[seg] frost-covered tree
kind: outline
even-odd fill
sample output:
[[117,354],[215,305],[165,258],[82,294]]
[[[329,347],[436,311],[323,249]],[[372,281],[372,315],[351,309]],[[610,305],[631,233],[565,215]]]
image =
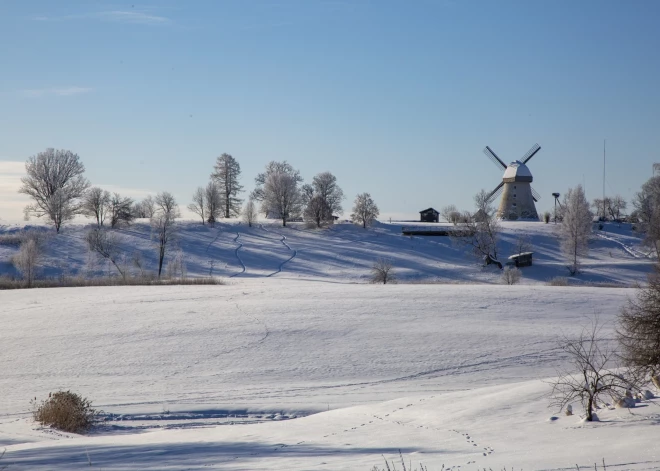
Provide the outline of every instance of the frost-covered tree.
[[314,221],[318,228],[324,223],[331,222],[334,214],[337,213],[341,214],[343,210],[341,203],[344,198],[343,192],[337,184],[335,176],[329,172],[322,172],[314,177],[312,183],[303,186],[302,190],[305,207],[305,218]]
[[229,218],[238,215],[241,210],[242,200],[238,198],[238,194],[243,191],[243,186],[239,182],[241,172],[240,165],[234,157],[226,153],[222,153],[216,160],[214,171],[211,176],[218,186],[219,191],[222,197],[224,206],[224,217]]
[[572,188],[565,194],[562,209],[561,240],[561,249],[567,261],[567,268],[571,276],[579,272],[580,268],[580,259],[588,255],[588,243],[591,231],[593,216],[589,208],[589,204],[585,196],[582,186],[579,184],[576,188]]
[[12,258],[12,262],[16,269],[20,273],[28,288],[31,288],[36,278],[36,274],[41,256],[41,252],[37,241],[33,238],[27,238],[22,242],[18,253]]
[[154,214],[156,209],[153,197],[150,195],[144,199],[140,202],[134,205],[134,209],[135,217],[140,218],[152,218]]
[[265,183],[269,175],[275,173],[282,173],[287,174],[294,178],[297,184],[302,184],[303,180],[299,171],[295,169],[286,161],[279,162],[275,161],[271,161],[266,166],[265,171],[259,174],[255,178],[255,188],[251,194],[252,198],[259,203],[265,199],[264,188]]
[[108,206],[112,197],[109,192],[98,187],[92,187],[87,190],[82,197],[81,206],[81,214],[91,218],[95,218],[98,227],[102,227],[107,216]]
[[209,224],[214,225],[217,220],[223,216],[223,205],[222,196],[218,184],[212,180],[207,185],[205,189],[205,195],[204,197],[206,206],[205,215]]
[[261,211],[266,215],[274,216],[282,219],[284,227],[286,224],[286,220],[300,217],[302,209],[303,199],[299,186],[303,180],[298,170],[294,169],[287,161],[280,162],[272,161],[266,167],[266,171],[256,176],[255,181],[256,186],[251,195],[254,200],[261,202]]
[[244,207],[242,214],[243,219],[248,225],[248,227],[252,227],[257,218],[257,213],[256,206],[253,199],[249,198]]
[[283,227],[286,226],[287,220],[294,219],[300,217],[303,202],[301,193],[298,187],[298,182],[294,175],[287,173],[277,171],[268,175],[264,184],[263,189],[264,198],[262,202],[262,210],[266,213],[274,214],[281,218]]
[[27,176],[21,179],[22,183],[19,192],[27,195],[33,199],[33,203],[25,207],[24,212],[27,219],[31,216],[41,217],[46,216],[58,233],[63,223],[72,219],[80,212],[80,200],[90,185],[83,175],[85,169],[78,155],[68,150],[57,150],[50,148],[45,151],[28,158],[25,164]]
[[176,218],[180,217],[179,208],[173,195],[168,192],[162,192],[157,195],[154,201],[156,209],[152,218],[151,217],[152,236],[156,242],[158,248],[159,260],[158,277],[160,278],[168,244],[176,234]]
[[199,186],[194,193],[192,198],[193,202],[188,205],[188,209],[201,217],[202,224],[204,225],[208,216],[206,212],[207,208],[206,193],[205,188]]
[[117,227],[130,225],[135,217],[133,206],[133,200],[128,197],[123,197],[119,194],[115,192],[111,197],[108,206],[108,211],[110,219],[111,228],[117,228]]
[[367,226],[372,224],[379,214],[379,209],[369,193],[361,193],[363,194],[358,194],[354,202],[354,205],[352,210],[351,219],[353,223],[361,225],[366,229]]
[[451,204],[450,205],[444,206],[441,210],[441,214],[444,220],[453,224],[453,225],[457,225],[460,220],[461,215],[455,205]]

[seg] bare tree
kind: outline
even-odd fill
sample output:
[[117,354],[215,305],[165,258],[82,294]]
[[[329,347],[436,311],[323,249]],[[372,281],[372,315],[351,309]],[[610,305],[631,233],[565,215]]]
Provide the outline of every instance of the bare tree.
[[151,219],[154,215],[156,210],[155,202],[151,195],[149,195],[144,199],[140,202],[134,205],[134,210],[136,218],[147,218]]
[[589,204],[586,199],[582,186],[578,185],[576,188],[572,188],[565,194],[562,209],[561,242],[561,249],[567,259],[567,268],[571,277],[580,271],[580,259],[588,255],[588,242],[591,230],[593,215],[589,209]]
[[453,224],[453,225],[457,225],[460,220],[461,213],[457,209],[455,205],[452,204],[445,206],[441,209],[441,214],[444,220]]
[[33,204],[26,206],[24,212],[27,219],[32,215],[39,217],[46,216],[58,232],[64,222],[72,219],[80,210],[79,199],[82,198],[89,185],[88,181],[83,175],[85,169],[78,155],[66,150],[57,150],[50,148],[45,151],[29,158],[26,162],[26,170],[27,176],[21,179],[22,185],[18,192],[28,195],[34,200]]
[[132,222],[135,217],[133,207],[133,200],[128,197],[123,197],[116,192],[112,194],[108,207],[110,218],[111,228],[115,228],[128,225]]
[[371,279],[372,283],[378,283],[387,284],[388,282],[392,283],[396,281],[391,260],[384,258],[378,258],[374,264],[371,269],[372,275]]
[[505,266],[501,274],[502,282],[508,285],[512,285],[518,283],[522,277],[521,270],[515,267]]
[[298,184],[298,180],[294,174],[278,171],[269,173],[263,186],[263,192],[262,211],[266,213],[274,214],[281,218],[283,226],[286,226],[287,220],[300,217],[302,206],[302,196]]
[[596,318],[590,328],[584,328],[578,337],[573,339],[564,336],[559,341],[559,346],[568,356],[571,366],[558,372],[558,377],[552,381],[551,406],[562,409],[574,401],[579,400],[584,408],[587,421],[593,421],[595,417],[593,412],[597,402],[604,396],[615,400],[623,398],[628,390],[637,387],[638,382],[636,376],[629,376],[626,372],[616,371],[614,361],[616,357],[615,352],[608,346],[607,341],[601,338],[601,326]]
[[99,227],[92,229],[87,233],[85,238],[87,242],[90,251],[100,257],[111,262],[115,267],[123,279],[126,279],[127,274],[127,270],[120,265],[121,253],[119,239],[115,233]]
[[250,228],[253,224],[256,221],[257,215],[256,207],[253,199],[250,197],[245,205],[242,213],[244,222],[246,222]]
[[188,207],[189,210],[197,214],[201,217],[202,223],[204,225],[208,216],[206,212],[207,208],[206,191],[204,187],[198,187],[194,193],[192,198],[194,203],[189,204]]
[[626,210],[627,206],[627,203],[623,197],[619,195],[615,195],[615,196],[608,199],[608,205],[607,209],[610,215],[612,220],[616,221],[620,220],[622,216],[622,212]]
[[95,218],[98,227],[102,227],[107,216],[107,212],[111,197],[109,192],[98,187],[92,187],[87,190],[82,197],[81,208],[81,214],[91,218]]
[[649,374],[653,377],[657,377],[660,373],[660,266],[656,265],[653,272],[648,275],[648,282],[646,286],[639,286],[635,299],[629,299],[627,305],[623,308],[619,318],[619,325],[617,331],[624,361],[629,366],[638,370],[643,374]]
[[38,266],[41,256],[41,252],[37,241],[33,238],[26,238],[21,244],[18,254],[12,258],[12,263],[21,275],[28,288],[32,287],[35,279]]
[[372,224],[379,214],[379,209],[369,193],[361,193],[363,194],[358,194],[354,202],[351,218],[354,224],[361,224],[365,230],[367,226]]
[[218,184],[213,181],[210,181],[205,188],[205,197],[207,222],[212,225],[223,215],[223,207],[222,196]]
[[211,176],[217,184],[224,203],[224,217],[227,218],[238,215],[241,210],[242,200],[237,197],[244,187],[238,183],[241,173],[240,165],[232,155],[224,153],[221,156],[217,157],[213,172]]
[[468,247],[472,255],[479,260],[489,264],[493,263],[502,268],[502,264],[498,260],[498,246],[501,230],[500,225],[495,215],[495,211],[488,198],[488,194],[485,190],[481,190],[474,198],[475,206],[477,210],[474,215],[468,212],[464,213],[461,218],[462,223],[457,228],[451,232],[452,239],[459,244]]
[[154,201],[156,207],[156,211],[151,219],[152,236],[156,241],[159,254],[159,260],[158,277],[160,278],[168,244],[176,234],[176,218],[180,217],[179,208],[173,195],[168,192],[162,192],[157,195]]

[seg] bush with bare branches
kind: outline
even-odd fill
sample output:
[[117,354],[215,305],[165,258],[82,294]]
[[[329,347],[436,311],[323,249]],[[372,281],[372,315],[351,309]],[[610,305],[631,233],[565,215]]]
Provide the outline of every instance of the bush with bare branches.
[[503,283],[509,285],[517,284],[521,280],[522,276],[521,270],[516,267],[505,266],[502,272],[501,278]]
[[394,283],[396,280],[391,260],[384,258],[378,258],[374,264],[371,269],[372,274],[371,279],[371,283],[380,283],[385,284],[390,283]]
[[630,389],[637,388],[639,380],[632,371],[616,371],[614,363],[616,356],[615,352],[601,336],[602,327],[599,323],[598,319],[594,319],[590,328],[585,327],[575,339],[564,336],[559,340],[559,346],[568,356],[570,363],[570,367],[560,370],[557,378],[551,382],[551,405],[562,409],[574,401],[579,400],[584,408],[587,421],[597,420],[594,413],[598,401],[604,397],[610,398],[613,402],[626,396],[626,392]]
[[622,357],[627,365],[653,377],[657,377],[660,373],[660,266],[656,265],[653,272],[648,275],[648,284],[638,288],[635,299],[629,299],[628,304],[623,308],[619,318],[618,337],[622,350]]

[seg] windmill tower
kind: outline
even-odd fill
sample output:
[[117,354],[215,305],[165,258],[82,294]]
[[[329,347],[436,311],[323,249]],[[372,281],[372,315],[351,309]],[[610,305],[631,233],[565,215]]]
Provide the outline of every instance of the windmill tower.
[[501,200],[497,213],[497,217],[506,220],[529,219],[539,220],[535,205],[541,196],[531,187],[532,175],[526,164],[541,148],[536,144],[519,160],[513,161],[507,166],[487,145],[483,152],[499,167],[504,170],[502,181],[488,196],[488,201],[491,202],[501,195]]

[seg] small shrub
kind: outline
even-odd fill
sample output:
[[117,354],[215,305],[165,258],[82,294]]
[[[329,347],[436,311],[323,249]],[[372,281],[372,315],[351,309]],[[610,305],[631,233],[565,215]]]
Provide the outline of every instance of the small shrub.
[[512,285],[518,283],[522,276],[521,270],[516,267],[505,266],[503,270],[501,276],[502,282],[508,285]]
[[566,277],[555,277],[551,279],[546,283],[550,286],[568,286],[568,278]]
[[395,277],[393,271],[393,267],[391,261],[387,259],[383,258],[378,258],[374,264],[371,269],[372,274],[371,279],[372,283],[381,283],[386,284],[395,282]]
[[88,430],[95,422],[98,414],[98,411],[92,407],[90,400],[70,391],[59,391],[54,393],[50,393],[48,399],[38,404],[36,398],[32,401],[33,409],[33,419],[43,425],[52,427],[63,431],[75,433],[82,433]]
[[551,213],[547,211],[543,214],[543,219],[544,223],[548,224],[550,221],[551,217]]

